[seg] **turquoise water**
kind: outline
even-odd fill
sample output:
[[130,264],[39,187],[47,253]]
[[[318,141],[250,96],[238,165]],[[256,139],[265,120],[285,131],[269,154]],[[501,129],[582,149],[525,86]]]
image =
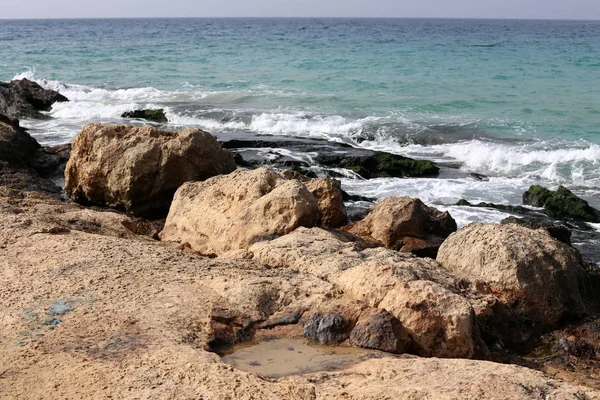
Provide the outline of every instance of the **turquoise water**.
[[[552,21],[345,19],[161,19],[157,20],[84,20],[0,21],[0,81],[25,76],[64,93],[73,102],[55,105],[49,121],[24,121],[34,135],[45,144],[68,142],[86,122],[124,122],[119,117],[123,111],[150,106],[166,107],[170,127],[197,126],[216,132],[241,130],[264,134],[322,137],[459,166],[464,171],[489,175],[487,182],[468,178],[363,181],[346,179],[342,182],[348,190],[380,198],[400,194],[415,196],[442,207],[463,197],[469,200],[519,204],[522,191],[533,182],[550,186],[565,185],[600,206],[600,21]],[[461,221],[498,220],[506,216],[498,212],[453,210]]]

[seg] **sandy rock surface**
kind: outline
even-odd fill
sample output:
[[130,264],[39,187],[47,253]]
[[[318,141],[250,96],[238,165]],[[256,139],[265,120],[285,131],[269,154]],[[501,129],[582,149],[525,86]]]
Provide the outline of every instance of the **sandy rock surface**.
[[320,214],[320,221],[319,225],[326,228],[338,228],[348,223],[347,216],[342,196],[342,191],[340,182],[334,179],[328,178],[322,178],[320,179],[310,179],[304,183],[308,190],[315,196]]
[[563,318],[582,316],[586,311],[586,305],[582,294],[585,272],[581,266],[578,252],[569,246],[551,237],[547,231],[530,229],[516,224],[497,225],[476,223],[465,227],[450,236],[440,248],[437,261],[449,271],[463,275],[474,281],[479,281],[489,286],[492,292],[520,316],[542,327],[553,328]]
[[[218,324],[250,332],[266,319],[290,309],[317,310],[335,299],[343,300],[333,283],[300,268],[271,268],[257,261],[209,259],[196,254],[167,247],[155,241],[119,230],[123,221],[118,214],[87,210],[41,196],[7,196],[0,192],[0,318],[0,397],[31,399],[145,398],[262,399],[392,399],[469,399],[600,399],[600,392],[552,379],[539,372],[519,367],[479,361],[428,359],[394,356],[385,354],[342,371],[315,373],[272,380],[238,370],[222,363],[217,355],[209,351],[220,332]],[[96,232],[76,228],[85,225],[81,221],[95,221]]]
[[65,171],[65,191],[70,198],[79,203],[104,205],[141,216],[152,218],[164,217],[168,212],[174,193],[184,182],[205,180],[216,175],[229,173],[237,168],[232,156],[228,151],[222,149],[214,137],[202,130],[186,128],[178,132],[162,130],[150,126],[140,127],[116,125],[90,124],[85,126],[72,143],[71,155]]
[[199,253],[219,255],[232,250],[246,249],[256,242],[289,233],[299,226],[315,226],[319,219],[319,211],[315,198],[299,180],[286,180],[274,171],[265,167],[250,171],[239,170],[230,174],[212,178],[204,182],[193,182],[185,184],[176,192],[164,229],[160,234],[161,241],[186,244]]

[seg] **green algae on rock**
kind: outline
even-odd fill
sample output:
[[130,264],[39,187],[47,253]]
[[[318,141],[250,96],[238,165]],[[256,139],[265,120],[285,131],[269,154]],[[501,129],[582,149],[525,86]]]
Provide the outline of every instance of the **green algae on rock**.
[[525,204],[544,208],[544,212],[550,216],[561,219],[572,219],[585,222],[600,223],[600,211],[590,206],[588,202],[580,198],[561,185],[555,192],[536,185],[530,187],[528,191],[524,193],[523,198],[524,205]]

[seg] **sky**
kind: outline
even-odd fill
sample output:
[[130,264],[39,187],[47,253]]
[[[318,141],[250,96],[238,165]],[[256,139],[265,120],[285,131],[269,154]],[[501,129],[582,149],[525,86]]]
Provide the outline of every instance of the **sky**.
[[600,0],[22,0],[17,3],[11,0],[0,0],[0,6],[5,2],[0,18],[100,18],[159,17],[388,17],[411,18],[513,18],[548,19],[593,19],[600,20]]

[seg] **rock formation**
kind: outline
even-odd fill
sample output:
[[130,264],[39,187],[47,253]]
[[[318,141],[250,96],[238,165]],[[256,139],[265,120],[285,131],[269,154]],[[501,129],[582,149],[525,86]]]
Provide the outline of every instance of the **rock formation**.
[[57,102],[64,102],[69,100],[66,97],[52,90],[45,89],[36,83],[26,79],[22,79],[6,83],[0,81],[0,113],[10,118],[46,118],[40,111],[49,111],[52,105]]
[[136,127],[121,125],[90,124],[84,127],[72,143],[71,155],[65,171],[65,191],[70,198],[79,203],[103,205],[141,216],[152,218],[164,217],[167,213],[175,192],[184,182],[205,180],[213,176],[232,172],[236,167],[231,154],[222,148],[209,133],[196,129],[187,129],[177,132],[161,130],[151,127]]

